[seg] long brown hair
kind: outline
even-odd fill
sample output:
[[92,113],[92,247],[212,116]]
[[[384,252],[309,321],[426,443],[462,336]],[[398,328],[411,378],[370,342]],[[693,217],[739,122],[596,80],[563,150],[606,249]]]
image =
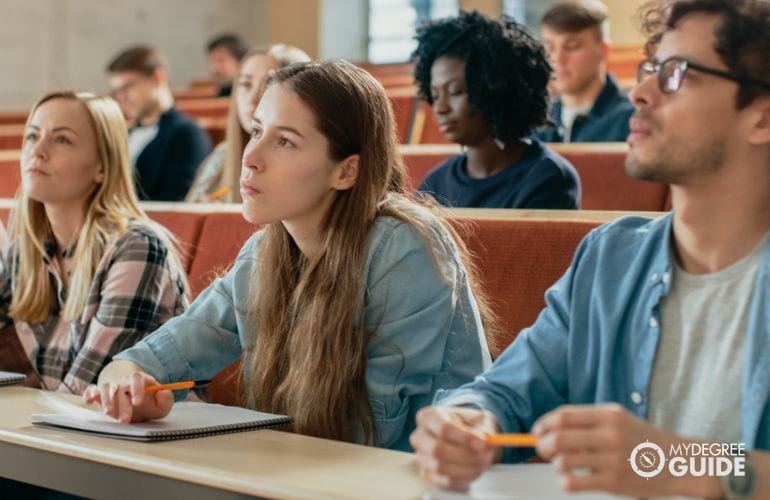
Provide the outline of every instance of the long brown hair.
[[[95,187],[86,203],[85,217],[79,232],[73,259],[73,271],[62,315],[65,320],[73,321],[81,315],[86,305],[96,268],[113,238],[125,233],[133,220],[152,227],[169,249],[168,258],[174,262],[178,269],[183,269],[174,238],[165,228],[151,221],[139,206],[134,186],[132,169],[127,152],[127,127],[119,107],[113,99],[82,92],[60,91],[43,96],[33,107],[26,122],[28,126],[35,112],[43,103],[56,99],[76,100],[84,106],[95,134],[98,159],[104,170],[104,181]],[[55,301],[55,290],[44,261],[46,256],[45,243],[53,234],[43,203],[30,198],[22,185],[17,192],[15,205],[11,213],[10,236],[17,245],[18,259],[14,259],[13,292],[9,315],[16,320],[38,323],[48,319]]]
[[[341,440],[353,440],[352,424],[359,423],[366,442],[376,442],[377,438],[366,386],[366,348],[376,331],[366,331],[362,276],[367,254],[367,239],[377,216],[390,216],[408,222],[423,235],[435,255],[448,252],[436,240],[436,231],[454,232],[439,216],[434,217],[405,190],[405,169],[397,148],[396,132],[391,106],[382,86],[365,71],[349,63],[340,61],[291,65],[274,73],[267,85],[282,85],[296,94],[315,116],[317,127],[329,141],[329,158],[339,161],[352,155],[360,155],[357,181],[350,190],[338,191],[322,222],[322,251],[311,259],[305,258],[280,221],[266,226],[258,248],[259,264],[256,269],[253,314],[256,327],[253,344],[246,346],[242,395],[247,405],[261,410],[286,413],[293,417],[295,429],[299,433]],[[465,254],[461,241],[456,238],[458,255]],[[476,297],[483,309],[483,297]]]

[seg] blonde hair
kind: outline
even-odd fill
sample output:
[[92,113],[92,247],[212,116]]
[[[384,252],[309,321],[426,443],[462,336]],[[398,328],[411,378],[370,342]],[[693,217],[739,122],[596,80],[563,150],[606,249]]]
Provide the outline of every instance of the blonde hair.
[[[275,61],[279,69],[294,63],[310,61],[310,57],[300,49],[286,44],[275,44],[254,49],[246,53],[241,59],[236,74],[228,112],[225,140],[225,151],[221,168],[207,183],[205,193],[210,194],[225,185],[230,190],[216,201],[228,203],[240,203],[242,199],[240,193],[240,176],[243,152],[249,137],[248,132],[243,129],[238,117],[238,111],[235,96],[237,81],[244,63],[248,59],[257,55],[269,56]],[[190,202],[196,202],[196,199],[186,199]],[[197,185],[197,181],[192,184]]]
[[[143,224],[151,226],[169,249],[168,257],[178,269],[183,269],[174,238],[160,225],[151,221],[139,206],[134,186],[133,173],[127,153],[127,130],[125,121],[118,105],[113,99],[82,92],[61,91],[47,94],[34,105],[27,120],[27,126],[36,110],[44,103],[57,99],[75,100],[82,104],[87,113],[96,138],[97,157],[104,170],[102,183],[96,185],[86,203],[85,217],[79,232],[73,257],[73,268],[62,316],[66,321],[73,321],[81,316],[86,304],[96,269],[108,246],[115,236],[124,235],[133,221],[141,220]],[[49,318],[55,302],[55,289],[49,277],[45,262],[47,256],[45,245],[52,237],[52,229],[43,203],[29,198],[23,184],[16,194],[16,202],[10,217],[11,223],[9,228],[16,253],[13,266],[13,292],[9,315],[16,320],[39,323]]]
[[[422,235],[434,257],[457,251],[466,262],[471,287],[474,282],[462,242],[436,208],[432,217],[421,202],[405,191],[405,169],[398,151],[392,109],[382,86],[365,71],[342,61],[292,65],[274,73],[267,85],[283,85],[295,93],[314,114],[317,126],[329,142],[328,156],[337,162],[354,154],[360,155],[357,181],[351,189],[338,192],[324,217],[321,227],[322,249],[318,256],[307,260],[281,222],[266,225],[260,244],[252,311],[256,327],[252,345],[247,346],[244,356],[242,396],[248,406],[265,411],[283,412],[292,415],[296,432],[332,439],[352,440],[351,423],[359,423],[366,442],[378,442],[366,386],[367,345],[376,333],[365,328],[363,271],[367,255],[367,240],[377,216],[390,216],[406,222]],[[440,233],[455,236],[456,248],[445,248]],[[482,316],[488,319],[485,301],[477,294]]]

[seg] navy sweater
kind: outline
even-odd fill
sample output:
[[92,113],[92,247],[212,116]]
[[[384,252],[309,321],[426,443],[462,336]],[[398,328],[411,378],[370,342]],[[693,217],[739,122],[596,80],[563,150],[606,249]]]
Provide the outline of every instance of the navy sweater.
[[[606,83],[587,115],[577,117],[573,125],[569,142],[625,142],[629,134],[629,121],[634,109],[625,92],[620,89],[612,76],[607,74]],[[562,103],[558,99],[551,108],[550,119],[554,124],[539,128],[534,135],[543,142],[565,142],[564,127],[561,121]]]
[[162,115],[159,121],[157,135],[146,146],[137,158],[135,169],[138,195],[141,200],[168,201],[183,201],[192,183],[198,167],[211,150],[211,141],[207,134],[185,115],[172,108]]
[[503,208],[560,209],[578,209],[580,201],[580,185],[578,176],[573,166],[564,158],[537,140],[533,140],[519,159],[498,173],[482,179],[470,178],[467,173],[467,157],[463,154],[452,157],[430,172],[418,189],[433,195],[440,204],[451,207]]

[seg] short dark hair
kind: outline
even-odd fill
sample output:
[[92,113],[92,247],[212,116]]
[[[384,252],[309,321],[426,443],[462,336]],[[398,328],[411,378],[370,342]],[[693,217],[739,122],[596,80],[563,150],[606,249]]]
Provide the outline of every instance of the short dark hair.
[[[770,52],[770,3],[766,0],[661,0],[653,2],[648,2],[641,7],[638,14],[641,24],[642,31],[648,35],[646,50],[648,56],[652,57],[664,33],[676,28],[683,18],[692,14],[711,14],[721,17],[721,22],[715,31],[716,42],[713,48],[730,71],[741,77],[770,84],[770,67],[767,63],[767,56]],[[742,82],[738,92],[736,106],[739,110],[747,106],[759,96],[768,93],[768,89]]]
[[227,50],[239,62],[248,50],[247,45],[243,42],[239,36],[231,33],[225,33],[212,38],[207,45],[207,52],[210,52],[217,48],[221,47]]
[[543,47],[524,27],[506,18],[496,21],[475,12],[461,12],[459,16],[426,23],[418,29],[416,37],[418,45],[411,58],[416,59],[415,78],[418,83],[420,97],[432,105],[431,87],[431,68],[436,59],[443,56],[454,56],[463,59],[466,64],[465,79],[469,101],[472,109],[482,113],[493,136],[504,141],[525,136],[533,129],[546,123],[548,106],[547,86],[551,72]]
[[166,59],[157,49],[146,46],[136,46],[125,50],[118,55],[111,61],[107,67],[108,73],[114,73],[128,71],[138,72],[146,76],[151,76],[157,69],[162,68],[168,71],[168,65]]
[[557,3],[548,9],[541,19],[541,25],[552,29],[557,32],[564,33],[575,33],[591,28],[595,29],[599,39],[609,41],[609,24],[607,7],[600,0],[565,0]]

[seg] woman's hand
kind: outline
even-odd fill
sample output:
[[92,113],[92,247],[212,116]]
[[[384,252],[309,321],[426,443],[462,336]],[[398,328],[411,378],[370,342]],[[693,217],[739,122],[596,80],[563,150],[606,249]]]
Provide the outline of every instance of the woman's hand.
[[121,377],[115,381],[101,380],[98,385],[90,385],[83,394],[86,404],[96,403],[100,405],[103,412],[107,415],[118,420],[124,424],[162,418],[170,412],[174,401],[172,392],[167,390],[150,393],[145,393],[145,387],[159,384],[152,376],[140,371],[135,371]]

